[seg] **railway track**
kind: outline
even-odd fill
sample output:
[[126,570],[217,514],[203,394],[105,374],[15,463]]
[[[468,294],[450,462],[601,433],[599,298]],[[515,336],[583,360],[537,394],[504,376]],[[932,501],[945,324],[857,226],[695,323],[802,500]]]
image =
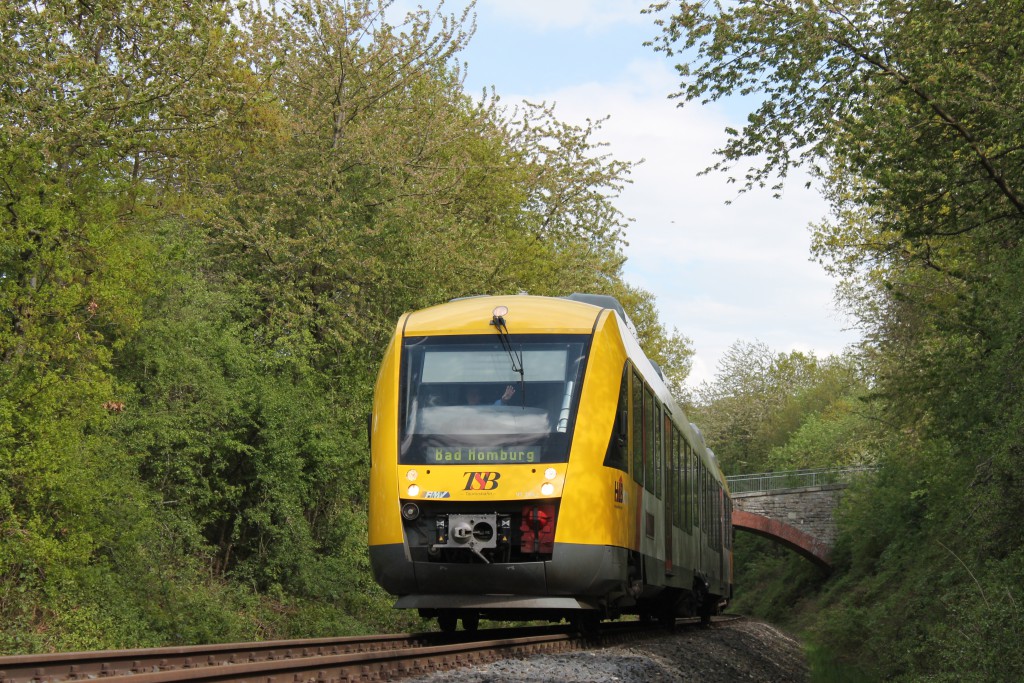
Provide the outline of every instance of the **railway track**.
[[[52,683],[116,678],[130,683],[164,683],[172,681],[278,683],[344,683],[398,679],[457,667],[481,664],[503,658],[571,651],[593,647],[604,647],[661,633],[665,630],[639,622],[611,622],[603,625],[599,636],[589,640],[561,627],[531,627],[512,629],[486,629],[473,634],[427,633],[244,643],[0,657],[0,683]],[[696,621],[682,619],[677,624],[695,625]]]

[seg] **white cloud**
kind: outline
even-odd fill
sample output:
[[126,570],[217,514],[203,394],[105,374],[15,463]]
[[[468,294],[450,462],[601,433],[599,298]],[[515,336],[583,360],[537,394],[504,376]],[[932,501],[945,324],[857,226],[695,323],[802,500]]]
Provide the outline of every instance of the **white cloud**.
[[497,17],[514,25],[540,31],[559,30],[571,30],[598,31],[625,23],[650,24],[650,18],[641,15],[641,10],[651,4],[646,0],[481,0],[478,4],[478,9],[492,11]]
[[832,305],[833,284],[820,267],[809,260],[809,224],[825,215],[827,206],[815,192],[803,189],[803,178],[790,178],[782,200],[773,199],[768,189],[740,195],[723,174],[697,175],[715,161],[713,151],[725,142],[725,126],[741,124],[738,103],[680,107],[666,96],[679,88],[679,77],[669,60],[640,44],[655,33],[652,18],[638,13],[648,2],[603,0],[518,1],[482,0],[479,5],[479,30],[468,54],[471,75],[483,83],[494,83],[506,103],[522,100],[557,102],[556,116],[577,123],[610,115],[599,136],[618,160],[644,160],[616,205],[634,221],[627,234],[627,280],[656,294],[662,322],[692,338],[697,353],[690,384],[712,379],[720,358],[734,341],[762,341],[778,351],[813,350],[820,355],[838,352],[856,340]]
[[693,340],[697,353],[690,385],[712,378],[719,359],[733,342],[759,340],[780,351],[813,350],[820,355],[839,352],[857,337],[843,330],[840,317],[833,307],[833,284],[818,264],[811,262],[809,223],[824,216],[828,207],[816,192],[804,189],[802,177],[791,178],[782,199],[774,199],[768,190],[739,194],[723,174],[696,175],[713,162],[713,150],[725,140],[726,112],[723,108],[689,106],[681,109],[665,97],[675,85],[674,74],[658,57],[633,60],[620,79],[602,82],[590,81],[532,95],[557,103],[556,115],[568,121],[611,115],[600,135],[617,159],[644,159],[617,204],[623,212],[636,220],[627,233],[627,279],[656,294],[663,323],[670,329],[676,327]]

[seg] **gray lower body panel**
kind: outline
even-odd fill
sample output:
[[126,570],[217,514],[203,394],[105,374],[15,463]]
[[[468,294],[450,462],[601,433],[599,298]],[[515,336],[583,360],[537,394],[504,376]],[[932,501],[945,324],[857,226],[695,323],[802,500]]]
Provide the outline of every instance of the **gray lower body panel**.
[[[599,601],[610,596],[623,594],[627,583],[627,551],[620,547],[556,543],[550,561],[485,564],[481,562],[415,562],[408,558],[403,544],[370,547],[371,562],[376,580],[389,592],[402,597],[395,607],[424,608],[456,607],[452,599],[466,601],[471,597],[476,603],[487,603],[487,608],[501,609],[503,605],[510,609],[590,609]],[[484,604],[463,605],[482,608]],[[539,601],[532,605],[528,601]]]
[[406,609],[495,610],[573,610],[596,609],[599,605],[585,600],[567,597],[520,596],[510,595],[491,595],[425,594],[402,596],[396,602],[394,608]]

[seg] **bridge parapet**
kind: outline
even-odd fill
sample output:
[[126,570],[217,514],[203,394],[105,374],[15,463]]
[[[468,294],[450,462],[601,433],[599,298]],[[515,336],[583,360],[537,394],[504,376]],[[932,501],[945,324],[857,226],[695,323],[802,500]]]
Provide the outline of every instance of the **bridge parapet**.
[[875,466],[857,466],[838,468],[821,468],[737,475],[727,477],[730,490],[733,495],[754,492],[765,492],[840,484],[845,486],[853,479],[865,473],[877,470]]

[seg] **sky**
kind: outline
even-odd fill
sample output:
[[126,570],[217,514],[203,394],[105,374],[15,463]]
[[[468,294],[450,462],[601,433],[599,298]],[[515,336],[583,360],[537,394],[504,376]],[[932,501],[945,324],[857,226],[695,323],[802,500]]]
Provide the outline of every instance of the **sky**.
[[[696,352],[689,386],[712,380],[722,355],[735,341],[762,342],[777,352],[812,351],[820,356],[838,353],[858,339],[850,321],[834,304],[834,282],[810,256],[810,223],[824,219],[829,209],[814,189],[807,190],[799,176],[790,179],[780,200],[767,189],[740,194],[723,173],[697,174],[715,161],[714,150],[726,141],[725,126],[742,124],[747,112],[742,101],[703,106],[696,102],[681,108],[667,96],[679,88],[673,61],[643,44],[658,33],[651,16],[640,14],[649,0],[477,0],[475,37],[460,58],[468,64],[465,88],[473,96],[492,85],[505,103],[528,101],[555,103],[557,119],[573,123],[610,116],[597,136],[616,159],[642,161],[615,205],[632,221],[626,233],[626,280],[655,294],[662,324],[689,337]],[[444,8],[454,12],[466,6],[465,0],[448,0]]]

